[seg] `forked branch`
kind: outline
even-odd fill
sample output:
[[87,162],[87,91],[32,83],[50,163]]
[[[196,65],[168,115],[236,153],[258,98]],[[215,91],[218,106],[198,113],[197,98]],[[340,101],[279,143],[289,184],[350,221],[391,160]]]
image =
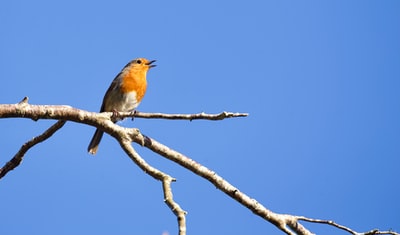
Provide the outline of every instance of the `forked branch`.
[[[186,156],[162,144],[155,140],[140,133],[139,129],[131,128],[124,128],[111,122],[112,113],[95,113],[73,108],[69,106],[41,105],[31,105],[27,103],[27,97],[24,100],[17,104],[10,104],[0,105],[0,118],[29,118],[34,120],[43,119],[53,119],[58,121],[42,134],[25,143],[12,159],[3,166],[0,170],[0,178],[19,165],[27,151],[35,145],[47,139],[64,125],[66,121],[71,121],[93,126],[102,130],[117,139],[127,155],[145,172],[154,178],[162,182],[164,197],[164,201],[176,216],[178,221],[179,229],[179,234],[186,235],[185,211],[174,201],[171,187],[171,183],[175,181],[173,177],[149,165],[132,147],[131,142],[135,142],[182,166],[196,174],[206,179],[230,197],[249,209],[254,213],[273,224],[282,231],[287,234],[293,235],[297,234],[304,235],[314,234],[298,221],[327,224],[346,231],[351,234],[364,235],[382,234],[399,235],[400,234],[393,231],[385,231],[373,230],[362,233],[358,233],[351,229],[331,221],[327,220],[311,219],[307,217],[275,213],[265,207],[259,202],[242,192],[220,176],[215,172],[198,163]],[[218,120],[235,117],[244,117],[249,114],[244,113],[235,113],[223,112],[219,114],[207,114],[203,113],[193,114],[177,114],[145,113],[137,112],[135,113],[120,113],[120,117],[153,118],[193,120],[197,119]]]
[[155,168],[150,165],[137,153],[131,145],[132,141],[129,136],[125,133],[121,133],[121,135],[118,135],[118,141],[123,149],[126,153],[143,171],[151,176],[157,180],[161,181],[164,194],[164,201],[176,216],[178,221],[179,235],[186,235],[186,219],[185,217],[186,213],[173,199],[172,189],[171,186],[171,182],[176,181],[171,176]]

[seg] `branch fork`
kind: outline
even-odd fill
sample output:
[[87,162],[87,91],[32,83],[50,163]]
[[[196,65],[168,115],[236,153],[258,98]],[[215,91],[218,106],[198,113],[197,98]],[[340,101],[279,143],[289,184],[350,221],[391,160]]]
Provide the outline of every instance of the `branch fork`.
[[[381,234],[400,235],[399,233],[392,231],[382,231],[375,229],[363,233],[359,233],[347,227],[328,220],[312,219],[307,217],[275,213],[266,208],[256,200],[248,196],[232,185],[215,172],[186,156],[174,150],[143,134],[137,128],[124,128],[112,122],[112,112],[104,113],[96,113],[78,109],[69,106],[57,105],[29,105],[27,96],[17,104],[0,104],[0,118],[29,118],[33,120],[44,119],[58,120],[44,132],[23,144],[20,149],[11,160],[6,163],[0,170],[0,179],[20,164],[28,150],[37,144],[46,140],[63,127],[67,120],[96,127],[116,138],[121,147],[133,162],[141,168],[144,172],[162,183],[164,201],[177,218],[179,234],[186,235],[186,213],[174,199],[171,184],[175,179],[171,176],[150,165],[136,152],[131,143],[134,142],[149,149],[154,152],[178,164],[212,183],[220,190],[236,201],[249,209],[255,214],[263,218],[274,225],[283,232],[290,235],[310,235],[314,234],[298,222],[301,221],[316,223],[320,223],[330,225],[354,235],[370,235]],[[126,113],[119,113],[119,117],[153,118],[175,120],[191,120],[201,119],[217,121],[227,118],[246,117],[248,113],[240,113],[222,112],[218,114],[207,114],[203,112],[195,114],[173,114],[155,113],[130,112]]]

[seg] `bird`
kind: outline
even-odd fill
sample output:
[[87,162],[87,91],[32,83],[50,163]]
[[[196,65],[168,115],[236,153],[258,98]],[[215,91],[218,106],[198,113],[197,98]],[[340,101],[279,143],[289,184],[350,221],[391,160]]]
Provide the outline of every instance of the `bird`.
[[[101,105],[100,112],[113,112],[114,114],[118,114],[118,112],[134,112],[142,100],[146,92],[147,86],[147,80],[146,78],[148,70],[156,66],[154,63],[157,60],[150,60],[143,58],[137,58],[130,61],[117,75],[112,82],[105,94]],[[94,134],[87,149],[90,154],[94,155],[97,153],[98,147],[104,132],[98,129],[97,128]],[[116,122],[117,118],[113,121]]]

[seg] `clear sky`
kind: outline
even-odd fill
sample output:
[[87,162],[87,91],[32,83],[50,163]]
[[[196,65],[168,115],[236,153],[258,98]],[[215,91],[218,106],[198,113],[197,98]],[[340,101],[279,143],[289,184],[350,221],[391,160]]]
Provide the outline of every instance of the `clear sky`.
[[[126,120],[119,124],[129,127],[137,127],[144,133],[214,170],[231,183],[275,212],[333,220],[361,232],[376,228],[400,230],[400,1],[337,0],[327,1],[118,1],[15,1],[0,1],[0,79],[0,103],[16,103],[28,95],[31,104],[65,104],[92,111],[98,111],[105,91],[115,76],[126,63],[137,56],[157,60],[157,66],[148,73],[148,92],[137,110],[147,112],[186,113],[231,111],[250,113],[249,117],[215,122],[208,121]],[[95,128],[75,123],[68,123],[52,138],[29,151],[23,163],[0,181],[1,212],[0,216],[1,234],[13,235],[26,234],[157,234],[177,232],[176,219],[163,201],[161,185],[143,172],[127,157],[111,137],[105,135],[95,158],[85,152]],[[134,145],[143,158],[154,166],[177,178],[173,186],[175,199],[187,212],[188,234],[281,234],[276,228],[226,196],[207,181],[142,147]],[[55,121],[45,120],[35,122],[24,119],[4,120],[0,121],[1,138],[0,159],[1,166],[12,157],[23,143],[42,132]],[[345,234],[327,226],[305,224],[317,234]]]

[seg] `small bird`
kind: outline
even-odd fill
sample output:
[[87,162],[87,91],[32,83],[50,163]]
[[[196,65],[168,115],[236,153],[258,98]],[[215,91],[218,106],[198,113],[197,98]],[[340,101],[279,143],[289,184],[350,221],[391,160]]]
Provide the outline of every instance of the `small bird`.
[[[100,111],[101,112],[112,112],[116,113],[121,112],[133,112],[137,108],[146,92],[147,84],[146,76],[149,69],[157,66],[153,64],[156,60],[148,60],[144,58],[138,58],[129,62],[113,80],[104,97]],[[98,129],[97,129],[88,147],[88,152],[94,155],[97,151],[100,142],[104,132]]]

